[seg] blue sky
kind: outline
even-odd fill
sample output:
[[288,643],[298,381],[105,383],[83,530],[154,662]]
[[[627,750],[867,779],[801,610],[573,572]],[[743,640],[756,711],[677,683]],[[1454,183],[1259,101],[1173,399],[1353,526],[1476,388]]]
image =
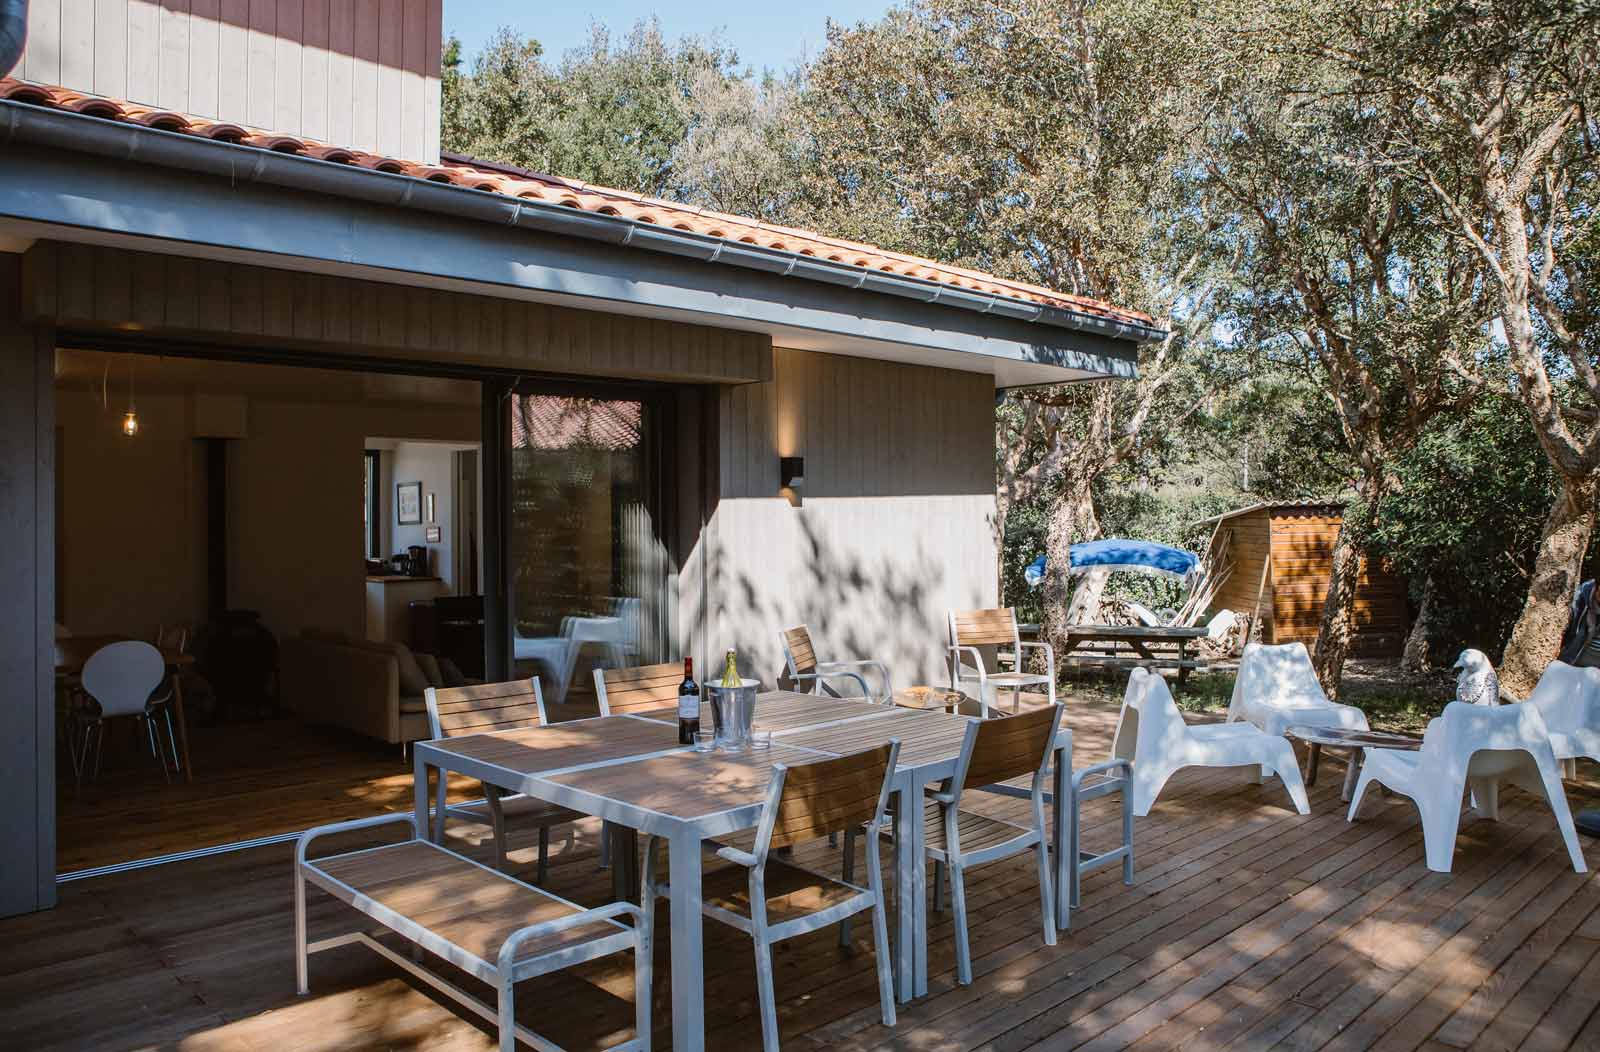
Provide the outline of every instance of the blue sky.
[[444,0],[444,29],[461,37],[464,57],[470,59],[502,24],[542,42],[547,56],[556,57],[586,41],[591,23],[599,23],[621,33],[643,18],[657,16],[668,39],[689,35],[706,35],[718,29],[740,55],[741,62],[754,68],[785,69],[804,56],[814,56],[823,47],[827,18],[848,24],[878,18],[890,5],[889,0],[822,0],[816,3],[764,0],[701,0],[697,3],[664,3],[588,0],[549,4],[509,0]]

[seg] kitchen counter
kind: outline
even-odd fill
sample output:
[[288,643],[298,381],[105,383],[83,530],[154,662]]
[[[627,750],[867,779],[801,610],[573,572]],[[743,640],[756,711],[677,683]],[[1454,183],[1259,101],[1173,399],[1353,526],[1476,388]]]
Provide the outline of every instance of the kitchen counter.
[[366,579],[366,635],[369,640],[380,642],[407,642],[411,639],[409,609],[412,602],[432,599],[447,592],[443,580],[437,576],[415,577],[400,575],[368,575]]

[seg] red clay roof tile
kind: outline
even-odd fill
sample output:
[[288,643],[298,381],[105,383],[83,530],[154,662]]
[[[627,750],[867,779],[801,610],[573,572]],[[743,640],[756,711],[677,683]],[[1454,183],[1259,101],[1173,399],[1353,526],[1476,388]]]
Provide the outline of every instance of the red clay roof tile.
[[124,101],[80,94],[67,89],[0,78],[0,99],[54,108],[252,147],[290,153],[532,200],[552,202],[595,213],[665,225],[675,229],[843,263],[867,269],[918,278],[973,292],[1009,298],[1144,327],[1155,327],[1149,315],[1096,300],[829,236],[627,192],[481,162],[450,158],[432,166],[222,122],[209,122]]

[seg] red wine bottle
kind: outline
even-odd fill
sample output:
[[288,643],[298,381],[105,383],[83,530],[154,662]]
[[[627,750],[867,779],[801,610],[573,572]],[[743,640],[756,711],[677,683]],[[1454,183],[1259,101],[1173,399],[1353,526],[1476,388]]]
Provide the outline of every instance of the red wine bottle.
[[692,657],[685,657],[684,662],[684,678],[679,688],[678,705],[678,738],[681,745],[693,745],[700,728],[700,690],[693,677]]

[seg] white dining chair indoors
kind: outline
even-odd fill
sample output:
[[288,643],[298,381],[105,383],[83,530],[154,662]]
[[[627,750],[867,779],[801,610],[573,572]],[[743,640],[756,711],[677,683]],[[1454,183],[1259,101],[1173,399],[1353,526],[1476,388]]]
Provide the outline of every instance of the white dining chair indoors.
[[1244,720],[1273,735],[1283,735],[1289,725],[1329,726],[1355,730],[1369,730],[1368,721],[1360,709],[1331,701],[1322,688],[1305,645],[1300,642],[1274,645],[1251,643],[1244,648],[1228,711],[1228,722]]
[[[892,703],[893,693],[889,670],[884,663],[877,660],[819,661],[807,625],[800,625],[781,632],[788,677],[800,691],[820,695],[832,689],[827,682],[842,680],[851,682],[859,689],[860,697],[882,704]],[[869,685],[869,677],[876,682]]]
[[[996,705],[1000,690],[1012,691],[1012,712],[1020,711],[1021,691],[1031,687],[1045,687],[1050,705],[1056,703],[1054,649],[1046,642],[1022,642],[1013,607],[983,610],[963,611],[950,610],[948,615],[950,676],[950,689],[964,692],[968,688],[976,695],[985,719]],[[1042,652],[1047,663],[1044,674],[1025,672],[1025,652],[1030,649]],[[995,668],[991,670],[982,651],[987,647],[1004,647],[994,652]],[[999,667],[1006,664],[1012,665],[1010,671]]]
[[1135,816],[1147,816],[1165,784],[1176,771],[1189,766],[1214,767],[1257,766],[1266,773],[1279,775],[1299,814],[1309,814],[1308,800],[1292,746],[1286,738],[1266,732],[1247,721],[1189,726],[1183,719],[1162,676],[1158,672],[1136,667],[1130,675],[1112,747],[1112,758],[1132,761],[1133,807]]
[[1498,819],[1498,789],[1506,781],[1548,801],[1576,872],[1587,872],[1545,724],[1537,708],[1527,704],[1487,707],[1456,701],[1446,705],[1443,715],[1430,721],[1418,752],[1367,748],[1346,820],[1355,821],[1367,787],[1374,781],[1412,799],[1421,815],[1428,869],[1450,873],[1465,791],[1471,789],[1476,807],[1485,818]]
[[1575,775],[1575,759],[1582,757],[1600,761],[1600,668],[1574,666],[1554,660],[1548,665],[1525,702],[1538,710],[1547,728],[1553,753],[1569,777]]
[[[762,814],[751,847],[719,846],[716,856],[734,865],[703,874],[703,915],[748,933],[755,944],[757,986],[764,1051],[777,1052],[779,1045],[771,946],[780,941],[840,923],[842,943],[847,937],[843,924],[860,912],[871,911],[881,1016],[885,1026],[895,1026],[896,1011],[879,852],[866,850],[867,887],[853,883],[853,851],[846,854],[842,881],[797,865],[775,853],[774,849],[820,840],[827,835],[862,830],[872,846],[886,825],[885,813],[900,743],[895,740],[870,750],[804,764],[775,764]],[[655,880],[660,838],[652,835],[646,846],[642,893],[645,931],[652,931],[656,898],[670,896],[670,887]]]
[[118,718],[136,718],[143,724],[150,749],[161,765],[164,777],[170,780],[168,763],[153,717],[159,712],[165,715],[166,729],[175,769],[178,755],[169,707],[152,704],[152,695],[161,686],[166,673],[165,661],[157,647],[142,641],[124,641],[109,644],[95,651],[84,665],[80,680],[82,689],[98,706],[98,713],[87,713],[80,717],[84,722],[80,756],[76,757],[75,766],[79,780],[88,766],[92,739],[94,759],[93,772],[98,777],[103,746],[105,721]]

